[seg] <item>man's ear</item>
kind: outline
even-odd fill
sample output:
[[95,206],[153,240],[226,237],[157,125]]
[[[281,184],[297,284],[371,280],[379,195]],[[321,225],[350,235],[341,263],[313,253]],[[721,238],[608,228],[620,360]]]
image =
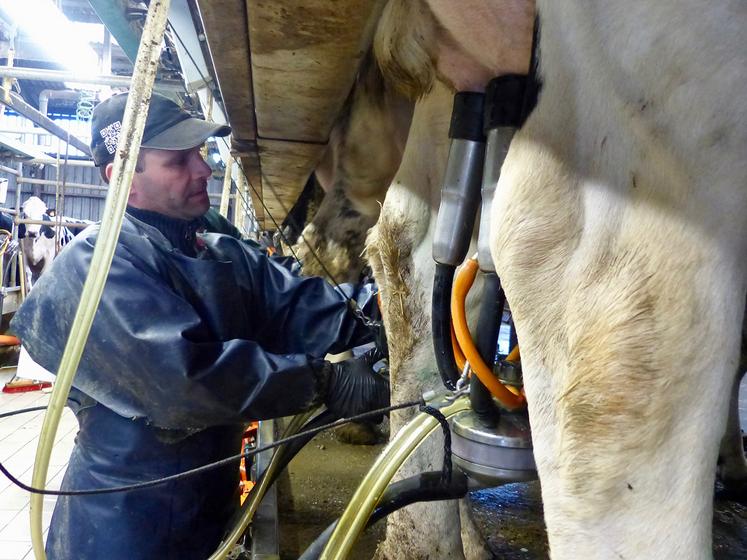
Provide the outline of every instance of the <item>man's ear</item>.
[[107,164],[106,163],[105,172],[107,178],[107,182],[111,180],[111,178],[113,170],[113,162],[111,162]]

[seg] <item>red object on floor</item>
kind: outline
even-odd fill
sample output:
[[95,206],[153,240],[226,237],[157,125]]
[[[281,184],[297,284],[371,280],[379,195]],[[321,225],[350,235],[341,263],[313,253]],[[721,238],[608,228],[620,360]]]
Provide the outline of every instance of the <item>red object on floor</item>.
[[0,346],[11,346],[20,345],[21,341],[16,337],[12,335],[8,335],[2,334],[0,337]]
[[25,380],[14,379],[5,384],[2,390],[3,393],[20,393],[38,391],[52,386],[52,382],[44,382]]

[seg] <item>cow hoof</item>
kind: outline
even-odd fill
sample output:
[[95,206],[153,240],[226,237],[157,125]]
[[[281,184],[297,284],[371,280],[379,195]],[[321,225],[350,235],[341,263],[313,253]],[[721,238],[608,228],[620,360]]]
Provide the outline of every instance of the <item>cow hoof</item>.
[[381,436],[373,424],[365,423],[351,422],[340,427],[335,430],[335,436],[339,442],[355,445],[373,445],[380,442]]

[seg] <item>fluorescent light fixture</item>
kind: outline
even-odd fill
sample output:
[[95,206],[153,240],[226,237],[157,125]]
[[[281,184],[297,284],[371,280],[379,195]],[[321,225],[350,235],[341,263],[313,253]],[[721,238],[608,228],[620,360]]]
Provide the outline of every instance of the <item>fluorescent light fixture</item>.
[[86,41],[85,36],[56,6],[51,0],[0,0],[0,7],[12,20],[23,31],[46,52],[50,59],[62,65],[68,70],[81,75],[81,81],[85,82],[85,75],[95,75],[99,67],[99,57]]

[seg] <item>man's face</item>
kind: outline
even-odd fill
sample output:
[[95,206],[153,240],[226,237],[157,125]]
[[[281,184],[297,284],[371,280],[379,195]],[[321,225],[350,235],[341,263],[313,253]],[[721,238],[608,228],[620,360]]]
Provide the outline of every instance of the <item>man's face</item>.
[[191,149],[178,151],[154,149],[142,149],[141,165],[133,177],[129,202],[133,207],[157,212],[173,218],[188,220],[196,218],[204,214],[210,206],[207,190],[207,181],[211,174],[211,170],[200,154],[200,146]]

